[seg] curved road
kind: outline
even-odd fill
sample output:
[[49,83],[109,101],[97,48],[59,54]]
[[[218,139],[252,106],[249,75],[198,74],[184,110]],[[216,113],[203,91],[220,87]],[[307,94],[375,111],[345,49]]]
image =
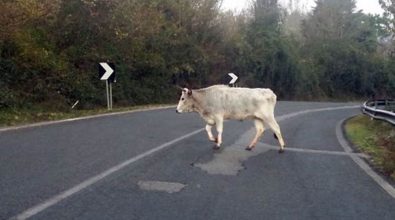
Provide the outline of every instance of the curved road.
[[266,132],[253,152],[243,150],[253,136],[253,122],[226,121],[224,125],[224,148],[218,152],[211,149],[212,143],[208,142],[203,128],[204,124],[197,114],[176,114],[174,108],[122,114],[25,128],[0,131],[0,219],[195,219],[387,219],[395,219],[395,198],[392,186],[375,179],[358,164],[366,156],[348,150],[339,138],[339,122],[360,112],[354,103],[331,103],[279,102],[276,108],[276,115],[288,147],[283,155],[277,153],[277,144],[270,131]]

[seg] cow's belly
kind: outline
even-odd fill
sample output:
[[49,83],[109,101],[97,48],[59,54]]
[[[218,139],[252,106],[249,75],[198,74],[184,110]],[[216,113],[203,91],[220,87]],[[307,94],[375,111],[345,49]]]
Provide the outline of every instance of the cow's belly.
[[214,124],[215,126],[215,120],[213,115],[209,114],[201,114],[201,116],[206,123],[213,126]]
[[239,113],[241,114],[234,113],[236,114],[228,114],[224,115],[224,119],[229,120],[244,120],[253,119],[256,117],[252,114],[243,114]]

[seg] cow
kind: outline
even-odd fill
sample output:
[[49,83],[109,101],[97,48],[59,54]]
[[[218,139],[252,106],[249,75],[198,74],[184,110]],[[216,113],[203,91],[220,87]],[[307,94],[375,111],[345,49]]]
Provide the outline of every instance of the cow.
[[[177,113],[191,112],[195,112],[199,113],[206,123],[205,127],[209,140],[216,143],[212,149],[219,150],[222,143],[223,121],[229,119],[240,120],[251,119],[255,122],[256,134],[252,141],[245,149],[251,151],[255,146],[267,126],[274,132],[274,137],[279,141],[280,147],[279,153],[283,153],[285,145],[279,126],[274,117],[274,110],[277,98],[272,90],[263,88],[237,88],[224,85],[216,85],[205,88],[193,90],[184,87],[176,110]],[[211,130],[214,125],[217,131],[217,136],[215,139]]]

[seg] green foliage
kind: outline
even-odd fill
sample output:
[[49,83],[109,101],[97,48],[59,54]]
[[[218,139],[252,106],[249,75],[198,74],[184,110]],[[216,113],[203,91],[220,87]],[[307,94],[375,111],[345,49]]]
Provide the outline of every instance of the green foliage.
[[[168,0],[27,0],[10,1],[0,1],[0,23],[4,31],[0,35],[0,108],[7,110],[36,107],[65,112],[75,101],[80,100],[78,108],[89,109],[105,105],[105,84],[97,79],[98,62],[108,61],[116,64],[118,82],[113,85],[114,104],[123,106],[152,103],[176,102],[178,93],[173,84],[196,88],[225,82],[226,73],[233,72],[239,74],[241,86],[271,87],[281,99],[357,98],[394,96],[395,86],[395,61],[386,50],[393,44],[385,39],[394,35],[391,26],[394,18],[366,15],[355,11],[355,3],[351,0],[319,0],[311,14],[288,13],[278,5],[278,0],[255,0],[250,9],[240,14],[220,11],[220,0],[194,0],[190,1]],[[295,18],[298,22],[289,22]]]
[[300,70],[298,65],[296,48],[291,39],[287,38],[281,31],[282,11],[278,6],[278,2],[273,0],[258,0],[253,6],[253,18],[246,23],[245,41],[242,50],[243,57],[240,58],[239,65],[245,73],[243,76],[246,80],[243,82],[249,86],[268,87],[273,89],[280,97],[287,98],[292,98],[296,97],[296,92],[300,76]]
[[391,96],[390,90],[386,90],[392,83],[389,79],[394,73],[384,67],[393,62],[378,54],[378,38],[388,36],[388,32],[383,27],[386,20],[377,16],[363,14],[360,12],[354,12],[356,3],[352,0],[342,1],[320,0],[310,16],[303,24],[303,28],[305,35],[304,59],[309,61],[310,65],[315,67],[315,75],[318,75],[319,85],[319,89],[321,93],[330,98],[363,97],[382,97]]
[[372,157],[370,161],[375,167],[379,169],[387,175],[392,177],[395,181],[395,133],[392,125],[386,122],[381,121],[377,120],[371,120],[366,116],[361,115],[353,118],[347,121],[345,125],[345,129],[347,136],[353,144],[359,148],[363,152],[367,154]]

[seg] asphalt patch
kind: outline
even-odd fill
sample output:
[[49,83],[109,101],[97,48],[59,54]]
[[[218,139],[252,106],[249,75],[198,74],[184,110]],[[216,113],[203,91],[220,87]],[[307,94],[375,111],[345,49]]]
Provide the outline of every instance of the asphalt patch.
[[180,192],[186,185],[184,184],[173,182],[153,181],[140,181],[139,180],[138,185],[140,188],[140,189],[150,191],[157,191],[166,192],[171,194],[172,193]]

